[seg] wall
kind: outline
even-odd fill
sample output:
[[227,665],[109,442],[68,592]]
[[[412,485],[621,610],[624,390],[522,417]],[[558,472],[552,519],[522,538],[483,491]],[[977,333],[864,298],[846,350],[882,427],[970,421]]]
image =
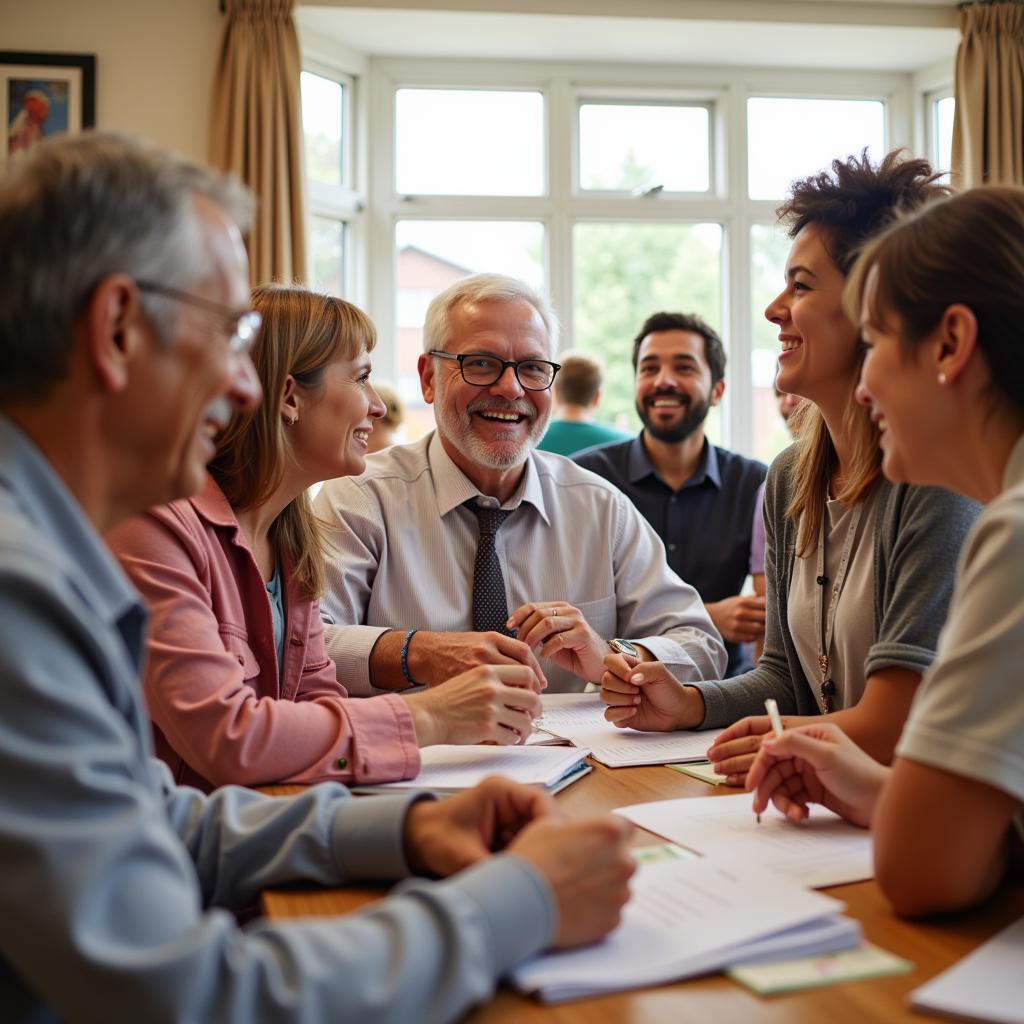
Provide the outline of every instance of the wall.
[[220,42],[222,21],[217,0],[34,0],[31,4],[0,0],[0,47],[9,50],[93,53],[97,56],[97,127],[137,133],[199,161],[206,159],[208,105]]

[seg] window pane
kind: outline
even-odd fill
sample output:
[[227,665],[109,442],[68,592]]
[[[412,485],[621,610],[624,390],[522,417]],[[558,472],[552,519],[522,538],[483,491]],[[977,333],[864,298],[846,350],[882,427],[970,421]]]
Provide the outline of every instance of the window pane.
[[947,172],[951,169],[951,161],[953,126],[955,111],[955,97],[949,96],[938,100],[934,104],[933,152],[932,157],[936,170]]
[[302,121],[305,141],[306,173],[311,180],[333,185],[345,184],[343,139],[344,123],[344,85],[311,72],[301,72]]
[[834,159],[860,153],[866,146],[873,161],[879,159],[885,154],[885,106],[880,101],[779,98],[760,98],[748,99],[748,170],[749,196],[754,199],[777,199],[785,196],[792,181],[812,174],[827,167]]
[[[574,230],[575,346],[600,354],[609,369],[597,418],[626,430],[638,430],[631,361],[632,341],[648,316],[659,311],[698,313],[717,329],[721,326],[721,265],[722,229],[719,224],[578,223]],[[721,438],[720,407],[714,408],[705,423],[708,434],[717,443]]]
[[707,191],[709,187],[709,110],[700,106],[585,103],[579,109],[580,159],[580,188],[590,190],[636,190],[660,186],[669,191]]
[[545,236],[544,225],[538,222],[405,220],[396,224],[397,276],[396,313],[396,387],[408,410],[407,438],[411,441],[434,427],[432,409],[422,401],[417,367],[418,359],[423,349],[422,328],[427,308],[434,297],[456,281],[479,272],[503,273],[519,278],[541,291],[545,291],[544,252]]
[[396,190],[402,194],[481,195],[541,195],[544,191],[544,101],[541,92],[483,90],[399,89],[396,95]]
[[791,242],[782,229],[774,225],[752,225],[751,230],[751,367],[754,457],[769,463],[792,440],[779,412],[773,386],[778,363],[779,344],[777,326],[765,319],[764,312],[769,303],[783,289],[785,264]]
[[346,226],[344,222],[336,219],[315,215],[310,218],[311,228],[312,271],[311,280],[312,287],[316,290],[337,296],[345,296],[346,266]]

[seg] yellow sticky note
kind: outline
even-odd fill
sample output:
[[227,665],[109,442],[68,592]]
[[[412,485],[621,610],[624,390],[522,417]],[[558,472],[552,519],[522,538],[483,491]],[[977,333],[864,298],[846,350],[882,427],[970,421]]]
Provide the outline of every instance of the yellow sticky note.
[[912,963],[868,943],[854,949],[811,957],[768,963],[742,965],[727,970],[727,975],[760,995],[770,995],[907,972],[914,968]]
[[693,777],[713,785],[726,785],[726,777],[715,772],[710,762],[699,762],[701,763],[671,764],[667,766],[673,770]]

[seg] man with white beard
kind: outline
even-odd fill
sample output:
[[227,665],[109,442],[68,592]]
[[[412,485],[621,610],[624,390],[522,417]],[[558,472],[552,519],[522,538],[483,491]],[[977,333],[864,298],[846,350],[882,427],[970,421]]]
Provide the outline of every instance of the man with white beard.
[[550,417],[557,321],[544,300],[524,283],[498,275],[477,275],[454,284],[432,302],[427,314],[419,370],[424,400],[434,405],[437,430],[412,445],[396,446],[369,458],[365,474],[325,484],[316,501],[317,513],[332,525],[325,612],[336,624],[328,626],[328,649],[351,695],[437,684],[477,664],[528,664],[552,691],[573,691],[600,680],[610,638],[629,638],[638,660],[665,660],[681,680],[719,678],[725,666],[724,647],[696,592],[668,568],[660,539],[618,489],[561,457],[534,451]]

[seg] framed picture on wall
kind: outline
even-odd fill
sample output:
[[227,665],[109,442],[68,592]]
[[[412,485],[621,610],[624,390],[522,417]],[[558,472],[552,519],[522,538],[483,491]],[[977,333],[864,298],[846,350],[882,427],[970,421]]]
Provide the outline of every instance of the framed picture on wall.
[[90,54],[67,54],[0,51],[0,119],[4,132],[0,154],[0,163],[15,159],[49,136],[66,132],[75,133],[95,124],[95,56]]

